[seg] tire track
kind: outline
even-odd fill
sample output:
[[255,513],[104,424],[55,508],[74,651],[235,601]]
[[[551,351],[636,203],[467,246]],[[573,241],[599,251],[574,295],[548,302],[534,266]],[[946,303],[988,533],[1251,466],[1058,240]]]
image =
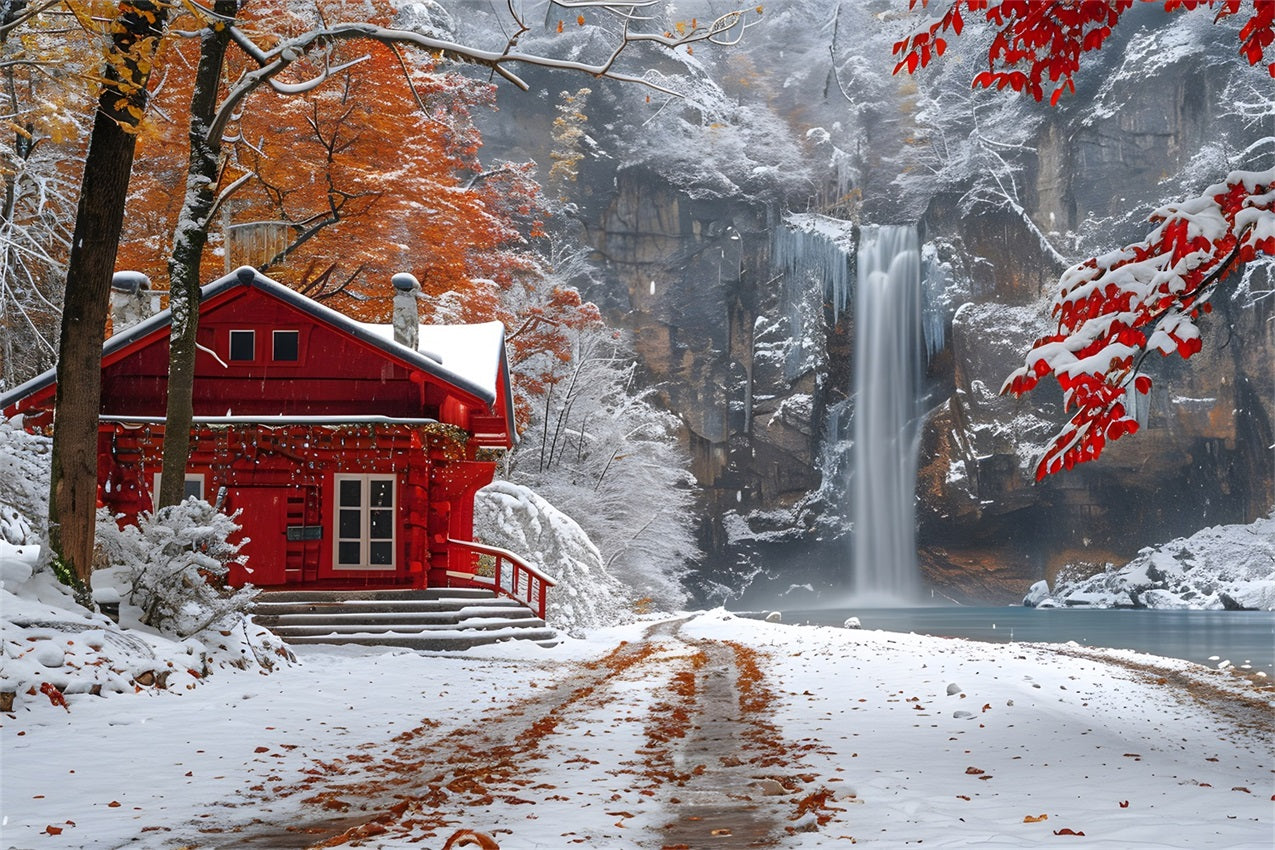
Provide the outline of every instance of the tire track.
[[485,831],[515,847],[529,846],[515,835],[519,825],[541,817],[564,826],[561,845],[604,846],[619,844],[669,848],[744,848],[776,846],[787,833],[817,828],[833,816],[827,791],[808,787],[815,777],[800,770],[801,754],[814,746],[789,744],[770,721],[776,702],[761,673],[764,660],[755,650],[731,643],[685,638],[680,629],[689,618],[654,623],[637,642],[621,644],[601,659],[581,664],[557,684],[543,687],[481,726],[440,733],[428,722],[394,737],[380,755],[361,753],[314,764],[298,787],[257,789],[237,806],[263,805],[296,796],[310,814],[289,825],[257,821],[218,835],[217,848],[322,848],[416,843],[438,847],[446,835],[464,828]]

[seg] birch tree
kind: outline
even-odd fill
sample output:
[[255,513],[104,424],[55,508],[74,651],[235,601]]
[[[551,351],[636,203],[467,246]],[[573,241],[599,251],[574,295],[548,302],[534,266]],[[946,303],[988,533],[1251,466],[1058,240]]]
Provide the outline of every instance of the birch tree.
[[[703,26],[676,25],[670,30],[645,28],[652,22],[646,14],[658,6],[654,0],[613,3],[599,0],[562,0],[557,6],[577,13],[577,25],[584,26],[586,14],[613,18],[618,24],[609,53],[592,61],[519,51],[519,38],[531,28],[512,2],[507,7],[511,35],[503,49],[483,49],[424,32],[402,29],[373,20],[331,22],[324,16],[312,29],[269,43],[229,16],[214,14],[209,25],[224,28],[230,41],[247,58],[249,66],[226,91],[206,122],[195,128],[192,112],[192,144],[217,149],[239,110],[248,108],[247,99],[257,90],[266,86],[284,95],[311,91],[350,66],[331,60],[333,46],[345,43],[377,43],[407,50],[421,50],[438,60],[481,66],[507,83],[527,89],[517,70],[521,66],[537,66],[636,83],[674,93],[643,72],[626,70],[625,55],[646,46],[674,50],[701,43],[725,45],[736,43],[750,23],[745,12],[730,12]],[[197,305],[201,252],[185,252],[185,247],[205,240],[217,189],[214,173],[205,170],[188,181],[187,197],[174,240],[170,305],[174,316],[163,472],[159,505],[173,504],[181,498],[181,484],[189,450],[189,429],[193,420],[191,380],[198,320]],[[308,77],[298,79],[289,74],[298,64],[316,69]]]

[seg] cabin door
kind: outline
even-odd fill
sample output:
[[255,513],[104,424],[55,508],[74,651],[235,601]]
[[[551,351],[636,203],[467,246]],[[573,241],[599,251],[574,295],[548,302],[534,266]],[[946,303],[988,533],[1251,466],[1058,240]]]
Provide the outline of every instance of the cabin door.
[[247,568],[252,572],[235,571],[244,578],[237,582],[232,574],[232,583],[248,582],[258,586],[283,585],[286,580],[286,531],[289,488],[267,487],[229,488],[227,506],[230,511],[241,511],[236,520],[242,527],[242,535],[249,539],[240,551],[248,557]]

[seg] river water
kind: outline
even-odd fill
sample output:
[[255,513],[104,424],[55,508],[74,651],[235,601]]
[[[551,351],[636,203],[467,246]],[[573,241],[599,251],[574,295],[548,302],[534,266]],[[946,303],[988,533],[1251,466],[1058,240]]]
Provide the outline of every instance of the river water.
[[1275,677],[1275,612],[1120,609],[1035,609],[1023,607],[970,607],[936,606],[909,608],[855,608],[837,607],[783,611],[783,622],[841,626],[849,616],[858,617],[863,628],[1000,642],[1076,643],[1084,646],[1129,649],[1167,657],[1180,658],[1215,667],[1225,661]]

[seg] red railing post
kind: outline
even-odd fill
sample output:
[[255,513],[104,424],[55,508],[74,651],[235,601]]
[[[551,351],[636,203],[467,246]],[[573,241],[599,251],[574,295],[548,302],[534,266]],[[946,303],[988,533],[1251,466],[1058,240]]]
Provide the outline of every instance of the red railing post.
[[[468,541],[449,539],[449,543],[469,553],[469,573],[448,572],[449,585],[453,579],[463,585],[489,588],[500,594],[514,599],[531,607],[540,618],[544,619],[547,608],[547,590],[556,583],[508,550]],[[495,562],[493,582],[477,576],[475,567],[478,557],[484,554],[491,556]],[[504,564],[507,560],[509,565],[510,585],[505,589],[503,578],[505,572]],[[522,589],[525,580],[525,595]]]

